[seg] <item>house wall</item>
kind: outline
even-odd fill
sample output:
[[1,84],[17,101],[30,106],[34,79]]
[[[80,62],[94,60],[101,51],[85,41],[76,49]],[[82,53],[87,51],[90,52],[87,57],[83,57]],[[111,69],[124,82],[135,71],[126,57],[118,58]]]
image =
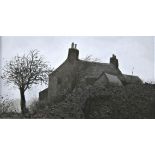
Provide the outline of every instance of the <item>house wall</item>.
[[78,64],[78,60],[73,61],[69,61],[68,58],[60,67],[49,76],[49,80],[48,93],[48,100],[49,102],[56,101],[54,102],[60,101],[65,98],[65,95],[70,92],[72,91],[72,90],[75,86],[77,74],[76,69],[77,71]]
[[48,94],[48,88],[44,89],[43,91],[39,92],[39,101],[43,101],[47,100]]

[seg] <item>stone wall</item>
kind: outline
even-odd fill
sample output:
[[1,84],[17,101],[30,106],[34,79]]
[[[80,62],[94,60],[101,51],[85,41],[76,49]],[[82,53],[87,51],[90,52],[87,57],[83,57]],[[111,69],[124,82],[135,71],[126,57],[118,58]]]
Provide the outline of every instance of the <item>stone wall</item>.
[[54,72],[49,76],[49,85],[48,96],[48,100],[49,102],[54,101],[59,101],[63,99],[67,93],[71,92],[75,86],[76,82],[77,72],[76,72],[78,64],[78,60],[76,60],[73,62],[71,62],[67,59],[63,65],[62,65]]
[[39,92],[39,101],[42,101],[47,100],[48,94],[48,88],[44,89],[43,91]]

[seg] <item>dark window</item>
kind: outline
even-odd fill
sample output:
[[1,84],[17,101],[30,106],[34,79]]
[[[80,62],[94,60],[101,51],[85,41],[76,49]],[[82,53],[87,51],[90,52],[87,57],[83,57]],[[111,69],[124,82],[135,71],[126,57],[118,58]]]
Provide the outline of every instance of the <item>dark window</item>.
[[61,84],[62,80],[61,82],[61,78],[58,78],[58,84]]

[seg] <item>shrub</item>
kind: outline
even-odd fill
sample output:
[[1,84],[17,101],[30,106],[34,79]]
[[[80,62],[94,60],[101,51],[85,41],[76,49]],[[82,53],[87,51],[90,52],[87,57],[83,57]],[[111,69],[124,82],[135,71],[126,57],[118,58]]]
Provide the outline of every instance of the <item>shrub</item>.
[[12,112],[16,112],[16,110],[14,106],[13,100],[8,99],[8,97],[5,97],[5,98],[1,96],[0,99],[0,114],[5,113]]

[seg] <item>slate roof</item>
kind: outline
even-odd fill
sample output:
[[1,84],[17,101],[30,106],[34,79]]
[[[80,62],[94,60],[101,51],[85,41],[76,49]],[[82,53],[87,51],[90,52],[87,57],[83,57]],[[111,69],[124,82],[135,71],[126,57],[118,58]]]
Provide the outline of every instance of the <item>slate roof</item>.
[[80,61],[78,62],[84,66],[86,66],[85,71],[85,73],[88,73],[96,76],[99,75],[104,72],[107,73],[111,74],[116,75],[122,74],[120,70],[115,68],[112,64],[108,63],[92,62],[85,61],[81,60],[79,60]]
[[134,84],[139,84],[137,83],[141,84],[142,82],[142,80],[137,76],[129,75],[123,74],[123,76],[124,76],[127,83]]

